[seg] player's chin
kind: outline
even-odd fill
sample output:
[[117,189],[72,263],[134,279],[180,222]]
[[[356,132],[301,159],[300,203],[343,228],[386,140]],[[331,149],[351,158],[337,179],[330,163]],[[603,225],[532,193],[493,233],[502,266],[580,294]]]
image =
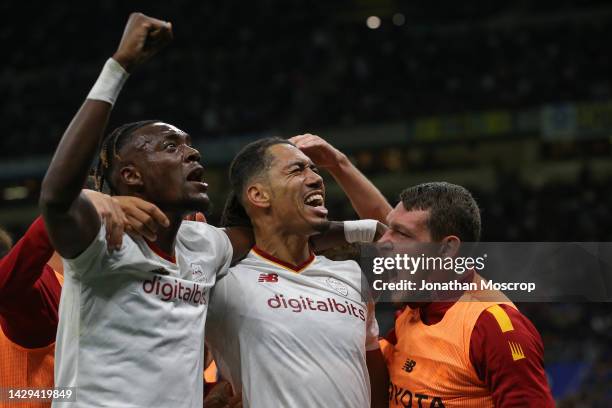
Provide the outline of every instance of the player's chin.
[[309,221],[310,227],[317,233],[322,233],[327,231],[330,227],[331,223],[327,218],[326,216],[319,216],[317,217],[312,217]]
[[206,212],[210,205],[210,200],[207,194],[202,192],[202,193],[193,194],[189,195],[187,200],[186,207],[193,211]]

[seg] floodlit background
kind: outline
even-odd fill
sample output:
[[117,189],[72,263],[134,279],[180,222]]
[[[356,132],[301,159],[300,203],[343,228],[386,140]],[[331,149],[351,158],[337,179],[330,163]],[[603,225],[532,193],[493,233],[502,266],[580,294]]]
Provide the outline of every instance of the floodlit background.
[[[173,22],[176,41],[167,49],[133,74],[114,110],[111,127],[130,121],[155,118],[175,124],[191,134],[202,154],[213,203],[208,220],[217,222],[227,191],[227,163],[245,142],[269,135],[290,136],[307,132],[318,134],[348,154],[394,204],[401,189],[422,181],[445,180],[465,185],[475,194],[483,212],[483,241],[612,241],[612,3],[603,0],[433,1],[366,0],[310,1],[303,0],[127,2],[108,0],[95,2],[35,3],[13,1],[0,3],[3,60],[0,71],[0,224],[18,238],[35,216],[40,184],[56,143],[94,81],[105,59],[113,54],[129,12],[138,11]],[[520,307],[535,323],[545,340],[547,366],[554,394],[561,407],[607,407],[612,397],[612,308],[609,304],[527,304]],[[328,207],[334,220],[355,217],[347,201],[330,179]]]

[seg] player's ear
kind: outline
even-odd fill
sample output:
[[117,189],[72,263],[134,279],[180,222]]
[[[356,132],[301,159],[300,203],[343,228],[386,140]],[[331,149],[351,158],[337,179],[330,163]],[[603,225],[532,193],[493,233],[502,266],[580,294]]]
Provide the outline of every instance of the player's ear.
[[120,169],[119,174],[122,183],[128,186],[142,186],[143,184],[142,176],[137,168],[130,164],[124,166]]
[[253,206],[261,208],[266,208],[270,207],[270,194],[267,188],[261,183],[257,182],[249,186],[246,191],[246,198]]
[[451,235],[442,239],[440,246],[440,257],[454,257],[458,256],[461,243],[461,240],[457,236]]

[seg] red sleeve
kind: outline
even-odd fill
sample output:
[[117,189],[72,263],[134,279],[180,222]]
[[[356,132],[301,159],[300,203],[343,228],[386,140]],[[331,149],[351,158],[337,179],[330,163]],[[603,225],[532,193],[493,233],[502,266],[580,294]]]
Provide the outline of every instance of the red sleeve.
[[15,245],[5,257],[0,260],[0,302],[6,297],[32,287],[40,277],[43,268],[52,255],[54,250],[49,240],[42,218],[38,217],[32,224],[25,234]]
[[0,262],[0,325],[6,336],[14,342],[24,347],[32,348],[45,346],[55,341],[55,335],[58,319],[58,309],[61,287],[52,269],[46,265],[54,250],[50,243],[42,218],[38,217],[26,233]]
[[511,321],[511,330],[506,326],[502,333],[502,326],[491,312],[484,311],[477,321],[470,339],[470,359],[480,379],[485,382],[492,395],[496,408],[535,406],[545,408],[555,406],[547,381],[543,363],[543,344],[540,336],[533,324],[517,310],[507,305],[500,305]]

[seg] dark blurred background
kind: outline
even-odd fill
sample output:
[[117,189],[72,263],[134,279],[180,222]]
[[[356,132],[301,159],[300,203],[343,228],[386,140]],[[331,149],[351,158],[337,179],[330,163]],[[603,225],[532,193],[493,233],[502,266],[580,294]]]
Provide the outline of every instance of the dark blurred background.
[[[271,0],[210,2],[179,0],[170,2],[105,0],[94,2],[1,2],[3,60],[0,70],[0,224],[18,238],[37,213],[36,202],[42,177],[60,136],[96,78],[104,61],[113,53],[129,12],[136,10],[173,22],[176,41],[163,53],[137,71],[129,81],[113,112],[112,127],[127,121],[156,118],[173,123],[190,133],[202,153],[213,204],[208,220],[217,222],[227,190],[227,163],[245,142],[268,135],[290,136],[306,132],[317,133],[345,152],[375,183],[394,205],[401,189],[421,181],[445,180],[465,185],[473,192],[483,211],[483,241],[612,241],[612,2],[591,0],[444,1],[408,2],[396,0],[280,1]],[[610,407],[612,402],[612,307],[608,304],[523,304],[520,308],[533,320],[545,340],[547,368],[555,397],[561,407]],[[355,217],[347,201],[331,180],[327,205],[334,220]]]

